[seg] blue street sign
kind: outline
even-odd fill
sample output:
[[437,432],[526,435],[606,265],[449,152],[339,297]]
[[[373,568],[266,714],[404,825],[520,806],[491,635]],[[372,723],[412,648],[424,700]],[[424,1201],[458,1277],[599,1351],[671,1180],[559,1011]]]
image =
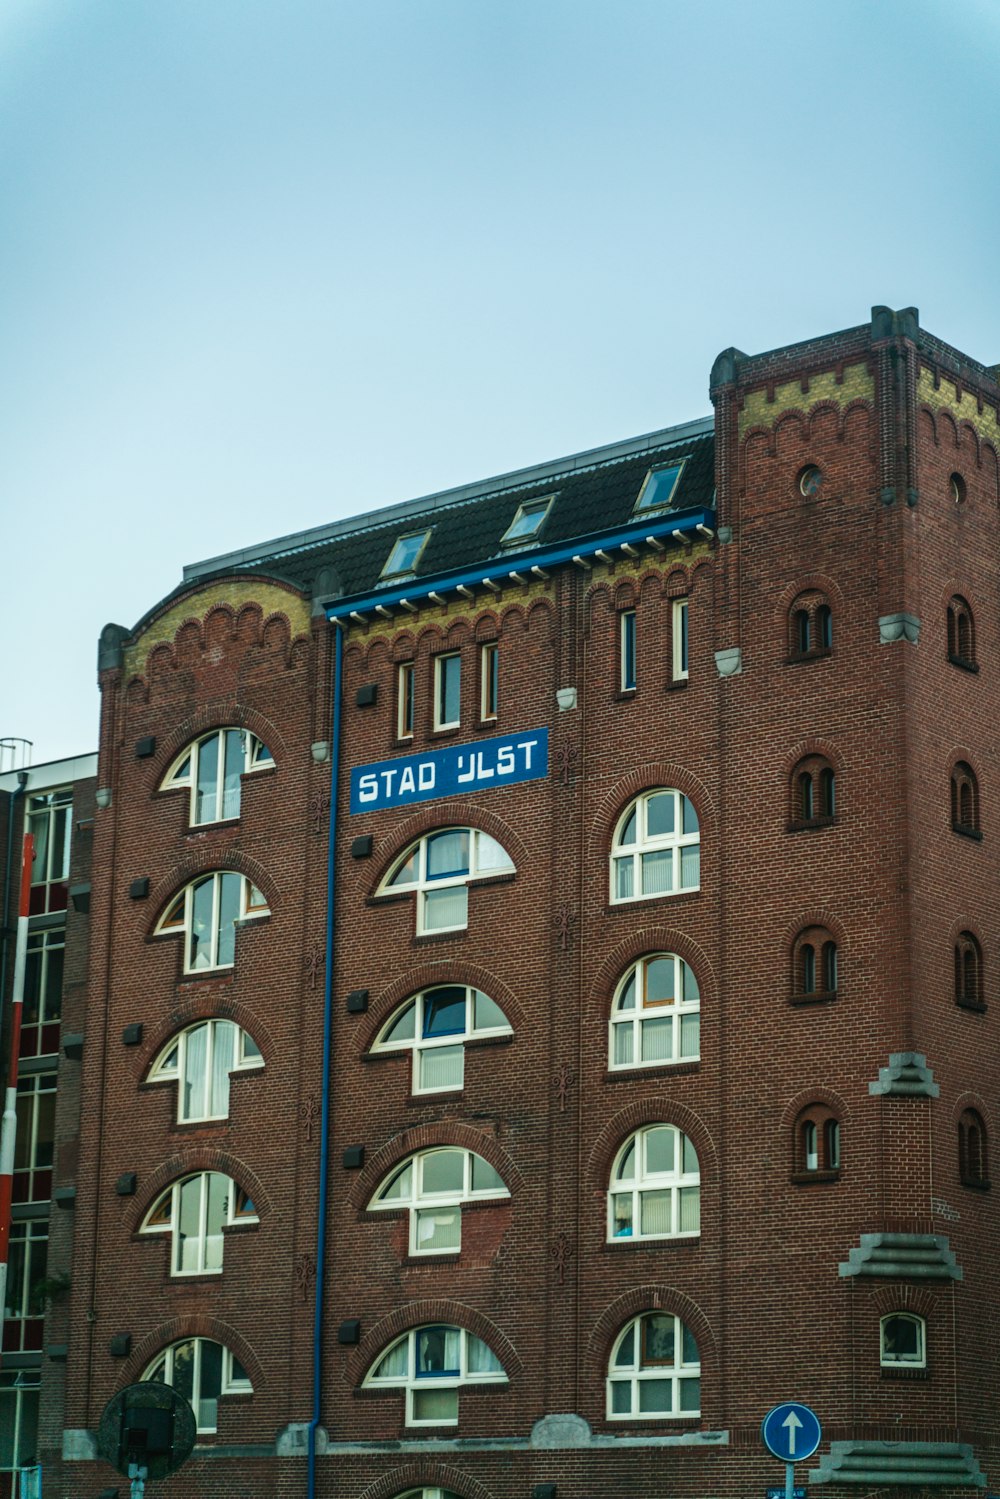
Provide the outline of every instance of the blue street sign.
[[535,731],[482,740],[473,745],[452,746],[352,768],[350,810],[352,814],[492,789],[548,776],[548,727],[542,727]]
[[[786,1492],[784,1486],[774,1486],[765,1488],[765,1499],[786,1499]],[[792,1492],[792,1499],[806,1499],[806,1488],[795,1486]]]
[[821,1439],[821,1427],[818,1417],[808,1406],[795,1402],[785,1402],[772,1409],[762,1421],[761,1432],[764,1443],[771,1453],[786,1464],[802,1461],[810,1457],[819,1447]]

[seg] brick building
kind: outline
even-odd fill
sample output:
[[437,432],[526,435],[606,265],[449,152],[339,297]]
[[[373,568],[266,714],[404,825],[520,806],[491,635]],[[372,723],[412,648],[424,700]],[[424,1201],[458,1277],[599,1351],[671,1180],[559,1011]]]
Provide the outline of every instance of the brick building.
[[755,357],[726,350],[710,375],[714,417],[199,563],[131,630],[108,625],[99,644],[102,705],[64,1455],[48,1452],[60,1496],[114,1492],[92,1435],[108,1397],[132,1379],[166,1377],[193,1400],[201,1435],[195,1456],[168,1485],[176,1495],[501,1498],[752,1494],[784,1478],[758,1437],[762,1416],[781,1399],[806,1400],[824,1421],[823,1443],[797,1481],[865,1492],[932,1486],[946,1493],[997,1482],[997,1208],[986,1157],[997,1109],[998,822],[994,751],[1000,389],[991,370],[921,330],[915,311],[875,308],[869,324]]

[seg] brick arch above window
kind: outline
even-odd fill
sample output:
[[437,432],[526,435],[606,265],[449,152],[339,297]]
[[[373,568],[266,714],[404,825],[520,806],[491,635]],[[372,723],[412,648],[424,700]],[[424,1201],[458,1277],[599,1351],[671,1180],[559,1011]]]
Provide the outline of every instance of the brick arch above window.
[[963,1186],[984,1189],[989,1187],[988,1133],[985,1120],[977,1108],[967,1107],[961,1111],[957,1121],[959,1180]]
[[230,1020],[248,1033],[262,1054],[265,1066],[270,1065],[275,1055],[276,1047],[270,1032],[260,1017],[245,1005],[230,998],[210,995],[199,987],[198,991],[175,1006],[168,1017],[163,1018],[147,1031],[144,1026],[142,1043],[135,1048],[133,1070],[136,1082],[144,1080],[150,1068],[172,1037],[201,1022],[215,1020]]
[[786,616],[787,652],[789,661],[802,661],[824,657],[830,654],[834,646],[835,618],[828,594],[823,589],[809,588],[799,592],[792,600]]
[[977,672],[975,619],[972,608],[966,597],[957,592],[949,597],[946,607],[947,656],[949,662],[967,671]]
[[374,1152],[350,1187],[347,1199],[358,1212],[366,1209],[380,1183],[393,1167],[420,1151],[450,1146],[466,1150],[481,1157],[499,1173],[512,1197],[525,1188],[523,1176],[511,1156],[498,1142],[495,1135],[455,1120],[442,1120],[418,1125],[403,1131]]
[[955,1004],[962,1008],[980,1012],[985,1011],[984,964],[982,947],[976,935],[970,929],[963,929],[954,934],[953,945],[953,996]]
[[392,833],[377,845],[377,859],[371,862],[377,866],[365,875],[366,895],[374,897],[393,864],[407,849],[428,833],[455,827],[468,827],[487,833],[503,847],[518,871],[532,869],[533,862],[522,839],[512,826],[486,807],[464,796],[441,804],[426,804],[395,826]]
[[846,1126],[851,1124],[851,1112],[846,1101],[840,1093],[822,1083],[802,1089],[786,1102],[783,1108],[779,1125],[780,1135],[785,1136],[790,1127],[805,1108],[814,1103],[823,1105],[837,1115]]
[[719,1359],[717,1341],[710,1323],[698,1304],[677,1289],[659,1284],[645,1284],[622,1293],[599,1315],[589,1335],[583,1355],[583,1362],[587,1380],[595,1390],[602,1390],[610,1355],[616,1338],[628,1322],[643,1313],[660,1311],[677,1316],[690,1330],[698,1344],[703,1375],[707,1372],[712,1382],[717,1385],[719,1374]]
[[151,884],[149,900],[138,905],[145,936],[152,937],[169,904],[187,885],[207,874],[231,872],[242,875],[263,893],[272,912],[280,902],[271,873],[258,861],[246,854],[238,846],[228,845],[222,848],[213,840],[209,846],[191,848],[185,851],[185,857],[176,863],[164,879]]
[[289,753],[285,737],[276,722],[256,708],[240,703],[235,696],[222,703],[215,701],[201,706],[157,741],[157,754],[150,759],[148,772],[154,787],[158,787],[170,766],[186,747],[214,729],[230,727],[246,729],[268,746],[276,764]]
[[119,1388],[138,1381],[146,1368],[155,1357],[167,1347],[178,1341],[196,1337],[204,1337],[221,1344],[232,1352],[243,1366],[249,1376],[255,1395],[260,1393],[267,1383],[262,1365],[254,1348],[243,1335],[227,1322],[205,1313],[196,1313],[189,1316],[180,1315],[161,1323],[137,1342],[130,1355],[123,1365]]
[[613,835],[629,804],[644,793],[666,788],[677,790],[691,801],[697,814],[703,844],[709,828],[714,832],[717,814],[715,805],[705,784],[685,768],[676,763],[651,763],[638,767],[625,776],[605,794],[590,823],[590,837],[595,845],[610,853]]
[[979,778],[968,759],[960,758],[953,761],[950,772],[951,825],[954,832],[981,841]]
[[373,1000],[355,1039],[355,1056],[362,1056],[370,1050],[387,1020],[410,997],[436,987],[456,985],[477,989],[495,1001],[503,1011],[516,1034],[526,1022],[525,1012],[514,991],[496,974],[481,965],[458,959],[409,967],[398,975]]
[[416,1459],[405,1463],[378,1478],[361,1491],[357,1499],[398,1499],[414,1490],[436,1488],[459,1495],[463,1499],[493,1499],[493,1493],[480,1481],[447,1464],[427,1459]]
[[835,1181],[840,1174],[842,1121],[837,1111],[824,1102],[813,1099],[800,1109],[793,1123],[791,1133],[791,1176],[793,1183],[803,1184]]
[[841,961],[841,953],[835,934],[826,926],[814,923],[804,927],[797,932],[791,946],[790,1000],[794,1004],[819,1003],[835,999],[839,992]]
[[815,751],[802,757],[793,767],[788,782],[788,831],[797,831],[822,828],[835,823],[839,809],[840,788],[838,772],[830,756]]
[[594,1193],[604,1195],[607,1191],[613,1165],[627,1138],[643,1126],[661,1124],[673,1125],[690,1139],[697,1153],[702,1187],[718,1182],[719,1169],[714,1140],[704,1121],[692,1109],[664,1100],[661,1096],[634,1100],[615,1113],[600,1132],[591,1150],[585,1170],[585,1175]]
[[620,980],[628,967],[643,957],[661,952],[675,953],[691,967],[697,979],[703,1002],[715,1003],[718,996],[718,986],[714,969],[706,952],[695,940],[669,925],[650,924],[623,934],[595,971],[588,992],[597,1007],[609,1005]]
[[212,1145],[198,1144],[178,1150],[142,1180],[141,1191],[129,1200],[127,1209],[122,1216],[123,1223],[130,1232],[136,1232],[159,1195],[178,1179],[203,1172],[217,1172],[229,1177],[252,1198],[258,1218],[263,1222],[273,1211],[270,1199],[260,1179],[242,1159]]
[[900,1283],[893,1286],[874,1286],[865,1301],[876,1316],[881,1317],[896,1311],[909,1312],[927,1318],[932,1317],[940,1303],[940,1297],[933,1292],[920,1286]]
[[484,1342],[499,1360],[510,1380],[522,1372],[523,1365],[511,1341],[498,1325],[483,1313],[457,1301],[441,1297],[413,1301],[396,1309],[362,1332],[361,1343],[345,1358],[344,1381],[357,1388],[383,1351],[394,1341],[409,1331],[428,1324],[438,1324],[462,1328]]

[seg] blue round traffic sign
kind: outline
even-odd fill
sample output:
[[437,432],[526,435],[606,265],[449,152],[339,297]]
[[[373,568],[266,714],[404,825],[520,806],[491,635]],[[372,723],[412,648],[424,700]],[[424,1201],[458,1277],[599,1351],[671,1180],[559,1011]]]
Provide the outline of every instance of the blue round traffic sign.
[[761,1432],[763,1441],[771,1453],[780,1460],[787,1463],[794,1463],[809,1458],[819,1447],[821,1439],[821,1426],[818,1418],[811,1408],[798,1402],[785,1402],[773,1408],[762,1421]]

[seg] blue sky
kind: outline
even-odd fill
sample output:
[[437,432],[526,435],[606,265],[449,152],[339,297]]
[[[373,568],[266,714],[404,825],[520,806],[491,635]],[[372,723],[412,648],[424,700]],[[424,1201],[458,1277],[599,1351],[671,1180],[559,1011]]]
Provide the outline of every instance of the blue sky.
[[872,303],[919,306],[923,325],[985,363],[1000,362],[1000,208],[994,154],[1000,15],[996,0],[760,1],[534,0],[5,0],[0,11],[0,488],[5,538],[0,732],[33,739],[35,763],[97,743],[96,637],[107,619],[129,625],[178,582],[185,561],[708,413],[707,379],[714,355],[732,343],[751,353],[866,320]]

